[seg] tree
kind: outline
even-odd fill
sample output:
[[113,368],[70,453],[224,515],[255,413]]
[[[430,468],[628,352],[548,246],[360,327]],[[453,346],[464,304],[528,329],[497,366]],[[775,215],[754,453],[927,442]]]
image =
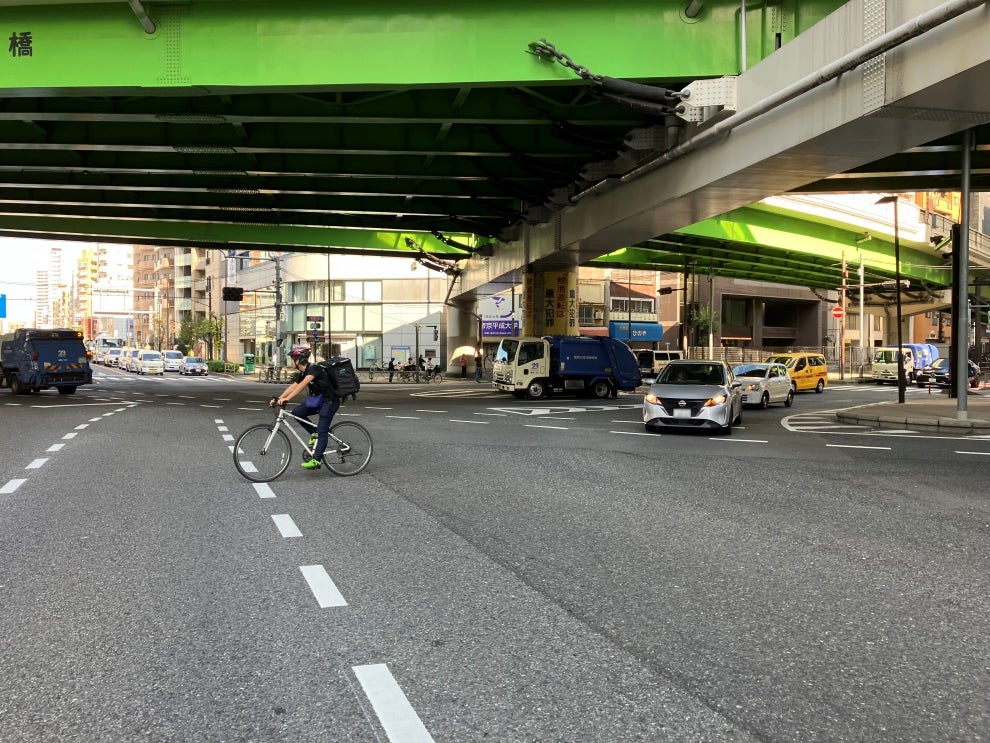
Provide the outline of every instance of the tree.
[[691,316],[691,322],[695,325],[696,333],[697,343],[701,343],[702,338],[706,343],[710,332],[714,335],[720,326],[720,320],[719,313],[711,311],[708,306],[700,306],[692,309]]

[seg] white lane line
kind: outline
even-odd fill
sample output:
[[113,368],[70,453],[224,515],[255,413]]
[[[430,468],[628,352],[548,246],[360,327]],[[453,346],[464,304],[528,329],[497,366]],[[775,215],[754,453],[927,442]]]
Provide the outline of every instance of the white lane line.
[[225,420],[221,419],[214,419],[214,423],[221,424],[223,424]]
[[74,430],[81,430],[85,429],[89,427],[89,423],[85,423],[77,426],[76,426]]
[[39,458],[34,460],[30,464],[25,467],[25,469],[37,469],[41,468],[41,467],[50,460],[47,458]]
[[543,420],[576,420],[572,417],[547,416],[542,416],[538,419]]
[[321,608],[347,606],[346,602],[322,565],[300,566],[300,570]]
[[389,415],[384,416],[387,418],[399,419],[420,420],[420,416],[411,416]]
[[656,433],[642,431],[638,432],[620,431],[609,431],[609,433],[616,434],[624,435],[645,436],[660,436],[660,434]]
[[208,408],[215,409],[223,407],[220,405],[218,405],[200,404],[201,409],[202,408]]
[[477,412],[473,415],[483,416],[500,417],[507,417],[507,414],[503,413],[485,413]]
[[301,537],[302,534],[289,514],[276,514],[271,516],[280,533],[283,538]]
[[960,450],[955,452],[957,454],[961,454],[983,456],[990,456],[990,452],[970,451],[964,451]]
[[89,419],[89,422],[98,422],[102,419],[99,417],[95,418]]
[[238,407],[237,410],[248,411],[256,411],[264,409],[262,408],[256,408]]
[[423,409],[416,409],[415,412],[436,413],[446,413],[449,411],[445,410]]
[[234,441],[235,439],[234,435],[228,434],[224,434],[222,437],[224,441]]
[[391,407],[371,406],[365,406],[364,405],[365,409],[380,410],[391,410],[395,408]]
[[10,480],[0,488],[0,494],[7,494],[12,493],[18,489],[27,479],[13,479]]
[[556,426],[541,425],[533,424],[524,424],[524,427],[529,427],[545,429],[562,430],[568,430],[568,427]]
[[489,423],[486,421],[472,421],[457,419],[450,419],[449,422],[457,423],[478,424],[482,425],[486,425]]
[[179,398],[190,399],[195,399],[195,397],[194,396],[186,395],[178,395]]
[[225,432],[229,430],[228,426],[222,425],[218,425],[218,431]]
[[852,445],[832,444],[826,444],[826,447],[843,448],[859,449],[880,450],[890,450],[892,447],[878,446]]
[[394,742],[401,741],[405,743],[432,743],[434,740],[426,728],[385,664],[373,664],[351,667],[379,719],[389,740]]
[[743,439],[739,438],[728,437],[724,438],[713,437],[709,437],[710,440],[715,441],[723,441],[727,443],[761,443],[765,444],[769,442],[767,440]]
[[66,445],[62,444],[53,444],[53,445],[49,447],[46,451],[51,452],[55,452],[61,450]]
[[182,402],[174,402],[168,401],[170,402],[166,402],[166,405],[170,405],[183,406],[186,404]]
[[78,434],[74,433],[67,433],[61,438],[66,439],[71,439],[75,438]]
[[634,420],[633,421],[627,420],[612,420],[608,422],[614,423],[625,424],[631,424],[642,425],[642,421],[638,421]]
[[[254,483],[253,486],[260,498],[276,498],[275,494],[267,483]],[[252,464],[249,469],[248,462],[242,462],[241,465],[246,471],[255,471]]]

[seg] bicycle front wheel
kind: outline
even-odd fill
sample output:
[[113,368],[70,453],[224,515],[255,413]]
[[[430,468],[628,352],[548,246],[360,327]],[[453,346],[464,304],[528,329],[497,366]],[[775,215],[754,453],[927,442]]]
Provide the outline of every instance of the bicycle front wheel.
[[287,435],[282,430],[275,430],[274,424],[259,424],[246,429],[236,440],[233,451],[235,467],[242,476],[254,482],[268,482],[282,475],[288,467],[291,459],[291,443]]
[[331,436],[327,449],[323,457],[324,464],[332,472],[340,476],[348,476],[355,475],[364,470],[371,458],[373,451],[373,443],[370,433],[361,425],[352,421],[343,421],[332,426],[329,432]]
[[433,375],[432,376],[432,381],[437,384],[440,384],[443,380],[443,374],[438,372]]

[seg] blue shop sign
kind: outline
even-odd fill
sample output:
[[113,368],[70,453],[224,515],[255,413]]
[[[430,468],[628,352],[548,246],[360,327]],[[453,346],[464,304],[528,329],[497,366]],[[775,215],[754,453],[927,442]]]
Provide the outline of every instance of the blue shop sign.
[[630,341],[658,342],[663,340],[663,327],[660,323],[634,322],[609,321],[609,337],[619,340]]

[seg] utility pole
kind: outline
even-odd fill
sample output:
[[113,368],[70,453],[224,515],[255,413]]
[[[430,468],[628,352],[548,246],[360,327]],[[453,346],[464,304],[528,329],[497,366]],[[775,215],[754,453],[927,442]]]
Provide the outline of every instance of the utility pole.
[[273,364],[276,368],[280,368],[281,364],[280,353],[283,341],[281,330],[282,297],[281,284],[280,257],[276,253],[274,259],[275,269],[275,347],[273,350]]

